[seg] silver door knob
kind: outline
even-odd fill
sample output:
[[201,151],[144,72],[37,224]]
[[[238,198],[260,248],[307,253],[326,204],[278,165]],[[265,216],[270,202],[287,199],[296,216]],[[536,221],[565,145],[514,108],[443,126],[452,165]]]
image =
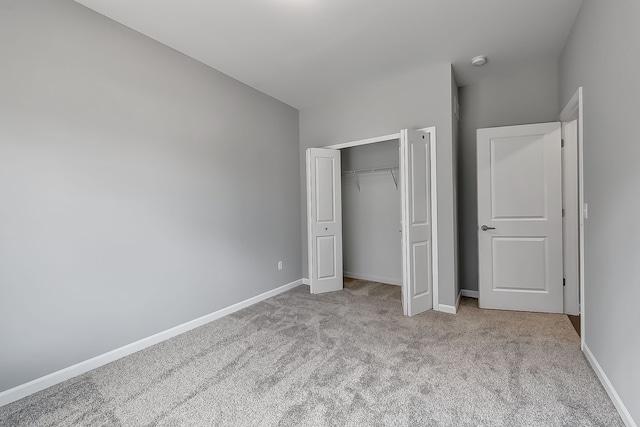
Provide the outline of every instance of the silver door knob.
[[486,225],[482,225],[481,228],[482,231],[493,230],[496,228],[494,227],[489,227]]

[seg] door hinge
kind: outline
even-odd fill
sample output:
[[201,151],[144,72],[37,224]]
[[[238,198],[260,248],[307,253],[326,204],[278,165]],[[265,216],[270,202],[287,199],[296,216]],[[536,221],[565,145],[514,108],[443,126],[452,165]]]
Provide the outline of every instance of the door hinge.
[[563,278],[563,287],[567,286],[566,285],[566,280],[567,279]]
[[565,210],[563,207],[562,212],[562,217],[565,217]]
[[564,148],[565,144],[565,140],[563,139],[561,139],[561,148]]

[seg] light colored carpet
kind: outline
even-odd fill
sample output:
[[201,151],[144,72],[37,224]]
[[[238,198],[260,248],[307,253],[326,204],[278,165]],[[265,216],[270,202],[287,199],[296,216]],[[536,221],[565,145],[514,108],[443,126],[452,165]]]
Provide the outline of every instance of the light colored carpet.
[[457,315],[429,312],[410,318],[402,315],[399,287],[354,280],[345,291],[311,296],[307,286],[302,286],[177,337],[1,408],[0,421],[1,426],[53,426],[76,425],[143,426],[225,425],[234,426],[383,426],[623,426],[621,419],[579,349],[579,339],[566,316],[528,313],[479,310],[474,301],[465,299]]

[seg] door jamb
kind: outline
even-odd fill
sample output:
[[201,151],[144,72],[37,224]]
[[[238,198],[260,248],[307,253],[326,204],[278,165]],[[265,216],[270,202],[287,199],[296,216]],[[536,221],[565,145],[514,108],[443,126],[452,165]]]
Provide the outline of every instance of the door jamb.
[[561,156],[562,164],[562,206],[563,216],[562,221],[563,229],[562,244],[563,254],[563,308],[565,314],[574,315],[579,315],[580,304],[579,299],[579,252],[578,248],[579,240],[579,220],[578,213],[579,209],[578,192],[578,136],[577,119],[561,122],[562,139],[563,143]]
[[559,118],[563,125],[568,122],[577,120],[577,142],[578,148],[577,152],[578,156],[577,160],[578,202],[578,212],[579,230],[578,237],[579,241],[578,248],[579,270],[578,278],[579,284],[580,324],[581,348],[584,351],[585,339],[585,309],[584,286],[584,223],[585,219],[584,200],[584,169],[583,154],[584,150],[583,131],[583,88],[580,86],[562,111]]
[[[437,200],[437,173],[436,150],[436,128],[433,126],[416,130],[429,134],[431,145],[430,155],[431,161],[430,167],[431,183],[431,209],[432,231],[431,239],[432,249],[432,287],[433,299],[432,306],[434,311],[439,311],[438,255]],[[375,143],[400,139],[400,133],[396,133],[387,135],[359,140],[325,146],[319,148],[332,149],[340,149],[353,147]],[[403,292],[407,292],[409,284],[405,283],[406,275],[403,275]],[[405,207],[402,205],[402,218],[405,218]],[[308,265],[309,271],[311,271],[311,264]],[[309,256],[309,264],[312,260]]]

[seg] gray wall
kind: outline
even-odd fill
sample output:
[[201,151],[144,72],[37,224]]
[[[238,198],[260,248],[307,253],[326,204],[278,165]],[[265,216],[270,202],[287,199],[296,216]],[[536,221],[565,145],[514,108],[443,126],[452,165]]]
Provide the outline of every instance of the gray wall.
[[317,147],[395,133],[404,128],[415,129],[431,126],[437,127],[438,230],[439,271],[440,277],[439,290],[440,303],[450,305],[455,303],[455,270],[453,193],[451,95],[451,66],[447,62],[434,66],[408,70],[378,81],[355,87],[338,98],[318,106],[300,111],[300,156],[302,191],[302,226],[303,274],[307,277],[307,257],[305,161],[305,150],[310,147]]
[[[0,392],[293,281],[302,277],[300,247],[300,179],[297,111],[222,74],[68,0],[2,0],[0,8],[0,288]],[[284,260],[284,271],[277,271],[276,261]]]
[[[343,175],[342,180],[343,257],[343,268],[345,275],[399,285],[402,285],[402,268],[401,223],[401,207],[400,188],[394,184],[394,180],[389,171],[368,173],[360,173],[356,175]],[[394,140],[345,149],[341,150],[341,161],[343,171],[399,166],[399,140]],[[399,169],[393,171],[399,184]]]
[[640,82],[638,78],[640,43],[640,3],[636,0],[619,0],[603,1],[585,0],[578,16],[561,60],[562,107],[566,104],[580,85],[584,87],[584,181],[585,201],[589,207],[589,216],[585,223],[585,339],[588,347],[594,355],[637,424],[640,424],[640,370],[637,365],[640,352],[640,336],[636,327],[640,324],[640,311],[637,306],[640,296],[640,223],[637,216],[640,209],[639,186],[640,182],[638,120],[640,109]]
[[482,128],[557,121],[559,114],[558,100],[559,86],[559,67],[557,58],[550,58],[530,64],[504,75],[483,79],[472,85],[463,86],[459,89],[460,105],[460,150],[458,158],[458,173],[459,235],[461,288],[478,291],[477,210],[476,130]]

